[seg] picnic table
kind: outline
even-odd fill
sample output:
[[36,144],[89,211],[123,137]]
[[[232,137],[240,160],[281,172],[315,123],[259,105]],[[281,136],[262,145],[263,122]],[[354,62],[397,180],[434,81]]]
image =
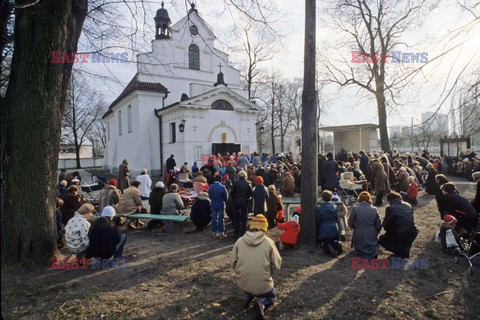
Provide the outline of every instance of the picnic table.
[[[284,204],[284,209],[286,220],[288,221],[290,220],[292,215],[290,212],[290,206],[292,205],[296,205],[296,207],[301,205],[301,199],[300,197],[297,197],[293,198],[283,198],[281,199],[283,204]],[[338,201],[333,201],[331,202],[337,206],[337,205],[342,203],[340,198],[340,196]],[[322,202],[324,201],[320,198],[319,197],[318,202]]]

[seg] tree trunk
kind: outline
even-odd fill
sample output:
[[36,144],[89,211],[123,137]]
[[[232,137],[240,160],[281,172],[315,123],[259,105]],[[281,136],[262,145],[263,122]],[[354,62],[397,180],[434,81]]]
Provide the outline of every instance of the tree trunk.
[[379,122],[380,132],[381,147],[383,151],[390,153],[390,146],[388,134],[387,123],[387,117],[385,101],[384,89],[383,88],[377,88],[377,92],[376,96]]
[[[76,53],[78,41],[86,14],[88,5],[88,0],[44,0],[32,6],[15,10],[14,51],[9,85],[6,96],[6,107],[8,111],[5,157],[5,189],[2,196],[4,203],[1,218],[1,230],[2,264],[25,263],[43,264],[48,262],[49,258],[56,253],[55,195],[57,163],[60,144],[61,122],[66,99],[66,92],[71,74],[72,64],[63,64],[51,63],[53,51]],[[34,189],[29,181],[35,181]],[[19,1],[20,6],[25,1]]]
[[273,97],[272,100],[272,104],[271,121],[271,135],[272,151],[272,155],[276,154],[275,153],[275,130],[274,117],[274,105],[275,101]]
[[300,216],[300,225],[302,226],[300,234],[300,242],[308,248],[314,248],[316,245],[316,219],[315,212],[317,201],[318,190],[317,183],[317,157],[318,151],[317,146],[318,134],[317,107],[316,103],[317,99],[315,88],[316,50],[315,38],[316,34],[315,30],[316,8],[315,1],[305,0],[305,34],[304,57],[304,80],[302,100],[302,156],[301,201],[302,213]]
[[81,169],[80,154],[80,150],[81,146],[79,145],[78,144],[76,140],[75,142],[75,146],[76,162],[76,167],[77,169]]

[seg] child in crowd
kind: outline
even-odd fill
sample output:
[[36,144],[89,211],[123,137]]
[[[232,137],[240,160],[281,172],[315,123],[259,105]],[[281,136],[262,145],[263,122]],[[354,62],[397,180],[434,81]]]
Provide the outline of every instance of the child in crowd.
[[[277,228],[281,230],[286,230],[280,235],[279,242],[279,249],[282,250],[285,248],[285,245],[293,246],[296,250],[298,242],[299,231],[300,233],[299,217],[297,214],[293,214],[291,221],[286,222],[278,224]],[[300,207],[296,208],[299,209]]]
[[440,242],[442,246],[442,250],[446,253],[453,253],[454,249],[460,247],[460,239],[455,229],[457,223],[457,219],[451,215],[444,215],[444,221],[441,226],[437,232],[436,238],[436,242]]
[[77,257],[81,257],[85,256],[86,249],[88,248],[89,242],[88,234],[90,227],[90,223],[86,220],[89,220],[95,212],[94,206],[90,204],[83,204],[76,212],[75,210],[74,216],[70,219],[65,227],[65,237],[67,246],[71,252],[75,253]]

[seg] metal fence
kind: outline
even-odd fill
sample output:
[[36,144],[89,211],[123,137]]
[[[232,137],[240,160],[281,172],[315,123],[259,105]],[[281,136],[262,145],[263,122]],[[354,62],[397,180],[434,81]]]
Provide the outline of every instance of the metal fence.
[[[103,165],[103,158],[81,158],[80,161],[81,167],[84,168],[102,167]],[[77,168],[77,164],[76,159],[59,159],[58,162],[58,169],[73,169]]]

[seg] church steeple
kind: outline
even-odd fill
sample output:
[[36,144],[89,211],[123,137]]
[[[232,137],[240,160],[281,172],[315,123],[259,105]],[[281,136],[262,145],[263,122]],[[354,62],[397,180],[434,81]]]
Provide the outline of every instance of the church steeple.
[[222,66],[221,62],[218,66],[219,68],[219,73],[217,75],[217,82],[213,85],[215,86],[222,85],[227,86],[227,85],[224,81],[224,75],[221,70]]
[[196,6],[194,2],[193,1],[190,3],[191,7],[192,8],[190,8],[188,13],[190,14],[190,13],[194,12],[198,14],[198,10],[194,7]]
[[162,7],[158,10],[154,19],[156,27],[156,34],[155,38],[158,39],[170,39],[170,28],[171,20],[169,17],[168,11],[164,8],[164,3],[162,0],[161,6]]

